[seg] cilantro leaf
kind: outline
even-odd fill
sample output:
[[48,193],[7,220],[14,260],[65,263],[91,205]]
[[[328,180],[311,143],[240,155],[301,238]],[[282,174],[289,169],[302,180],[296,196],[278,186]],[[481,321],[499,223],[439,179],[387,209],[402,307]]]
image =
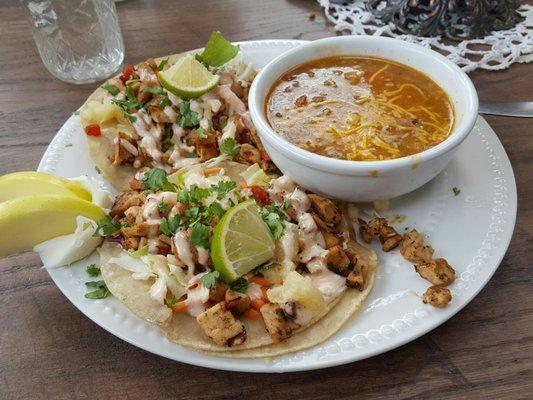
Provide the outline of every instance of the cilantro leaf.
[[280,215],[274,212],[267,212],[262,215],[263,219],[267,224],[273,236],[277,240],[282,236],[284,228],[284,223]]
[[202,284],[205,288],[210,289],[214,285],[216,280],[218,279],[220,275],[218,271],[213,271],[203,275],[200,279],[200,280]]
[[163,152],[165,152],[172,148],[174,145],[173,141],[172,143],[173,133],[172,128],[170,124],[169,124],[165,126],[162,137],[161,142],[161,148]]
[[190,239],[192,244],[206,249],[210,249],[209,236],[209,227],[201,223],[197,222],[192,226]]
[[158,105],[159,108],[164,109],[165,107],[170,105],[171,103],[168,97],[168,96],[165,95],[159,102]]
[[226,180],[228,181],[221,181],[216,184],[218,185],[211,185],[211,188],[217,192],[217,199],[220,200],[226,196],[229,191],[233,190],[236,186],[236,182],[235,182],[231,180]]
[[118,94],[120,91],[118,87],[114,85],[110,84],[105,84],[101,86],[104,90],[108,91],[110,94],[114,96]]
[[198,114],[194,111],[190,110],[190,101],[186,100],[181,103],[179,107],[180,115],[177,122],[180,126],[184,128],[188,127],[191,128],[197,126],[199,123]]
[[228,155],[232,157],[238,154],[239,152],[239,147],[235,139],[231,138],[225,138],[219,146],[220,151],[224,154]]
[[167,64],[169,60],[168,58],[164,59],[163,59],[157,67],[158,72],[159,71],[162,71]]
[[160,224],[160,228],[163,234],[170,237],[171,236],[175,234],[180,225],[181,221],[180,216],[176,215],[170,218],[163,218]]
[[456,187],[453,187],[452,189],[454,196],[458,196],[460,194],[461,190]]
[[163,201],[160,201],[158,204],[158,211],[161,213],[165,213],[167,211],[168,207]]
[[175,185],[169,182],[167,178],[167,174],[165,170],[156,167],[148,171],[144,174],[143,181],[144,185],[147,190],[156,191],[158,190],[175,191]]
[[154,87],[148,86],[144,88],[143,87],[142,92],[144,92],[154,94],[166,94],[165,90],[161,87]]
[[91,264],[86,267],[86,271],[89,276],[94,277],[100,275],[100,268],[95,265],[97,264]]
[[237,292],[244,293],[247,291],[249,285],[249,281],[245,278],[241,277],[231,283],[230,288],[232,290]]
[[224,210],[218,202],[214,202],[212,203],[211,203],[206,211],[209,214],[206,216],[214,215],[220,218],[224,215],[225,211]]
[[212,33],[201,54],[196,54],[196,59],[209,66],[218,67],[226,63],[235,57],[239,51],[239,47],[231,44],[228,40],[224,38],[220,32],[216,31]]
[[85,298],[90,299],[102,299],[108,296],[110,293],[106,285],[105,281],[101,280],[97,281],[90,281],[85,283],[86,286],[90,288],[96,288],[96,290],[88,292],[85,294]]
[[121,226],[120,222],[114,220],[107,216],[98,222],[98,226],[96,232],[96,234],[103,237],[107,237],[111,236],[116,232],[121,229],[122,225]]
[[203,199],[209,196],[210,194],[210,190],[206,188],[200,188],[195,184],[193,184],[189,189],[189,199],[194,202],[198,202]]
[[200,211],[199,207],[192,207],[184,211],[184,215],[189,218],[194,219],[196,219],[198,216],[200,212]]

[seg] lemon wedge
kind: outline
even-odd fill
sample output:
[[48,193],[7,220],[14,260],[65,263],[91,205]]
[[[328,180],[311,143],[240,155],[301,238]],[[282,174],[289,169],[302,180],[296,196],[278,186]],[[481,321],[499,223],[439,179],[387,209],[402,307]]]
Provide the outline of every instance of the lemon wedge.
[[27,196],[36,195],[49,194],[80,198],[84,200],[91,201],[92,195],[80,183],[52,175],[47,173],[31,171],[23,171],[0,176],[0,202]]
[[166,70],[158,72],[158,77],[162,86],[170,92],[177,96],[185,98],[196,98],[207,92],[216,86],[219,81],[219,76],[211,73],[205,66],[194,58],[191,54],[187,54],[176,62],[175,64]]
[[55,195],[41,195],[21,197],[5,201],[0,204],[0,231],[3,237],[0,243],[0,257],[19,252],[30,250],[36,245],[52,238],[74,232],[76,225],[76,216],[83,216],[98,222],[105,216],[104,211],[99,206],[75,196]]

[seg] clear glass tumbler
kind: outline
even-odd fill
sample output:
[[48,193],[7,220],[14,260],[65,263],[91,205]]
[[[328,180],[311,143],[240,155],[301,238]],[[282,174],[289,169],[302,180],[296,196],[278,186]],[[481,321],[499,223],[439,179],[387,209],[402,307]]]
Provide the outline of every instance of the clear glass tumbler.
[[21,0],[29,20],[33,36],[44,65],[52,75],[66,82],[81,84],[93,82],[105,79],[117,71],[120,67],[124,58],[124,47],[121,33],[117,18],[116,8],[113,0]]

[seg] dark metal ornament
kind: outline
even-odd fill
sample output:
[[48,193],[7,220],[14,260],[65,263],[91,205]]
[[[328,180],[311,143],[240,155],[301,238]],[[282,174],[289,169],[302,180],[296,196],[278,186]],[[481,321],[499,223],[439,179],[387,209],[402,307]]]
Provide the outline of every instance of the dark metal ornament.
[[520,5],[519,0],[368,0],[366,8],[381,20],[386,23],[392,22],[398,31],[402,33],[420,36],[438,36],[443,35],[454,40],[461,40],[482,37],[495,30],[509,29],[523,19],[516,11]]

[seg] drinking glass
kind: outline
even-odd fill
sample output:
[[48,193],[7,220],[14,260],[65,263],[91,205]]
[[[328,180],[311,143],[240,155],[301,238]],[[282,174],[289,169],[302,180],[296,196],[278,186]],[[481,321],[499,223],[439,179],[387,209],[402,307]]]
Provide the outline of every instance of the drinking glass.
[[72,83],[81,84],[103,80],[117,71],[123,62],[124,54],[124,47],[121,32],[118,23],[115,5],[113,0],[20,0],[28,17],[35,42],[44,65],[51,74],[64,81]]

